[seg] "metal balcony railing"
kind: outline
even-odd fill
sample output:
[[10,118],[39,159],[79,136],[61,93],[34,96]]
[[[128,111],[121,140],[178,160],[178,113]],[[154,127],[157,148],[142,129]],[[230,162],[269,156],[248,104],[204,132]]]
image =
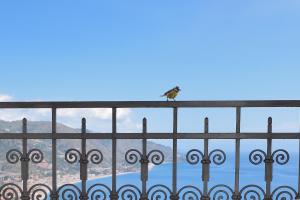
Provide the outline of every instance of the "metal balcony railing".
[[[31,133],[27,131],[27,120],[23,118],[23,128],[22,133],[0,133],[0,140],[14,139],[22,140],[22,149],[9,149],[5,152],[7,161],[12,164],[21,163],[21,171],[22,187],[12,182],[0,186],[0,199],[9,200],[52,199],[50,200],[66,199],[70,200],[105,199],[115,200],[120,199],[139,199],[144,200],[151,199],[170,199],[175,200],[179,199],[194,200],[200,199],[204,200],[213,199],[263,199],[267,200],[276,199],[300,199],[300,171],[294,172],[299,181],[298,188],[283,185],[272,190],[273,164],[285,165],[289,160],[289,153],[283,149],[272,150],[272,139],[287,139],[300,140],[300,133],[272,133],[272,118],[268,118],[268,133],[241,133],[241,112],[243,108],[251,107],[255,108],[264,107],[270,108],[279,107],[291,107],[296,108],[300,107],[300,101],[284,101],[196,101],[158,102],[154,101],[92,102],[0,102],[0,109],[33,108],[50,108],[52,113],[52,133]],[[178,116],[178,108],[236,108],[236,133],[209,133],[209,122],[207,117],[204,121],[205,129],[203,133],[181,133],[177,132]],[[147,120],[143,118],[143,133],[117,133],[117,113],[119,108],[168,108],[173,109],[173,131],[169,133],[147,133]],[[57,109],[66,108],[112,108],[112,131],[108,133],[86,133],[86,121],[83,117],[81,133],[57,133]],[[264,163],[265,173],[265,187],[253,185],[240,186],[240,141],[244,139],[263,139],[267,141],[267,151],[256,149],[249,154],[249,161],[255,165]],[[226,161],[226,153],[220,149],[216,149],[209,152],[209,139],[235,139],[235,167],[234,188],[221,184],[209,188],[210,168],[212,164],[221,165]],[[189,184],[178,189],[177,178],[177,164],[178,142],[182,139],[204,140],[204,149],[191,149],[186,155],[187,162],[191,164],[201,163],[202,175],[203,189]],[[146,142],[150,139],[171,139],[173,145],[172,178],[172,186],[170,187],[158,183],[148,188],[148,171],[149,161],[159,166],[164,160],[163,152],[156,150],[148,151]],[[116,164],[117,142],[123,139],[142,139],[142,150],[131,149],[123,156],[126,162],[133,164],[140,162],[141,175],[140,180],[142,184],[140,188],[130,183],[117,188],[117,169]],[[87,143],[88,139],[108,139],[112,141],[111,151],[112,161],[111,172],[112,185],[105,185],[99,182],[87,188],[88,172],[88,163],[100,164],[104,156],[99,148],[87,151]],[[80,174],[81,186],[66,184],[58,187],[57,180],[57,142],[61,139],[81,139],[81,150],[73,148],[65,151],[65,160],[71,164],[77,161],[80,163]],[[28,149],[28,139],[52,139],[52,185],[48,185],[37,183],[29,187],[28,183],[29,171],[29,163],[40,163],[43,159],[43,149]]]

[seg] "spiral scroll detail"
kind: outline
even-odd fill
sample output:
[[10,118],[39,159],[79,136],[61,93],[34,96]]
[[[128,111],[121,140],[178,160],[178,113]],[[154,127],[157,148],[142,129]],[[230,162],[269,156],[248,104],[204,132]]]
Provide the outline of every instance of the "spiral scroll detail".
[[271,195],[272,199],[277,200],[291,200],[295,199],[295,197],[297,194],[296,190],[289,186],[282,186],[278,187],[273,191]]
[[266,153],[263,151],[259,149],[256,149],[252,151],[249,155],[249,160],[252,164],[257,165],[261,164],[264,160],[266,157]]
[[125,159],[127,163],[128,162],[130,164],[136,164],[138,161],[142,156],[142,155],[138,150],[134,149],[131,149],[127,151],[125,155]]
[[5,200],[19,200],[22,192],[22,189],[17,185],[12,183],[8,183],[3,185],[0,187],[0,197],[1,197]]
[[255,185],[248,185],[244,187],[243,187],[240,192],[240,195],[241,193],[243,199],[246,200],[262,200],[264,198],[265,194],[264,190],[259,186]]
[[220,185],[217,185],[211,188],[209,192],[209,196],[212,196],[212,199],[215,200],[229,200],[233,194],[233,190],[228,186],[223,184],[218,184]]
[[201,159],[202,160],[204,158],[204,154],[201,151],[196,149],[193,149],[189,151],[188,152],[186,155],[186,159],[188,163],[194,165],[199,163]]
[[16,149],[13,149],[9,150],[6,154],[6,159],[9,163],[13,164],[17,163],[20,159],[22,155],[21,151],[20,151]]
[[106,185],[102,184],[98,184],[100,183],[92,185],[88,190],[87,193],[90,199],[99,200],[104,200],[109,199],[108,197],[111,191]]
[[44,184],[36,184],[32,186],[29,190],[30,191],[28,191],[31,198],[29,199],[34,200],[46,200],[50,197],[47,196],[51,193],[51,188],[48,186]]
[[226,156],[225,152],[219,149],[216,149],[214,150],[209,153],[209,157],[213,162],[214,164],[219,165],[223,164],[226,160]]
[[96,149],[93,149],[91,150],[87,153],[87,156],[92,163],[95,164],[100,164],[103,160],[103,154],[101,153],[102,152]]
[[37,149],[31,149],[28,153],[30,160],[34,163],[41,163],[43,160],[43,152],[42,154],[41,150]]
[[139,198],[141,194],[141,193],[138,187],[137,187],[133,185],[125,185],[121,187],[120,187],[117,192],[118,192],[118,193],[122,200],[139,200]]
[[78,200],[79,198],[80,193],[81,193],[80,189],[76,186],[72,184],[64,184],[66,185],[61,186],[58,191],[60,198],[60,199],[65,200]]
[[275,159],[276,163],[280,165],[284,165],[284,164],[288,163],[289,159],[289,154],[286,150],[282,149],[279,149],[275,151],[272,154],[272,158]]
[[189,186],[185,186],[181,188],[178,192],[179,196],[180,199],[185,200],[200,200],[202,195],[202,194],[201,190],[194,186],[188,185]]
[[79,150],[75,149],[70,149],[66,151],[65,154],[65,159],[67,162],[72,164],[77,162],[80,158],[81,156],[81,152],[80,154]]
[[153,163],[155,165],[161,165],[159,164],[163,163],[164,159],[164,155],[163,155],[162,151],[158,150],[153,150],[149,152],[147,156],[148,156],[148,157],[152,164]]
[[159,185],[155,185],[149,188],[148,193],[149,200],[165,200],[169,199],[170,194],[171,196],[171,191],[168,187],[164,185],[158,184]]

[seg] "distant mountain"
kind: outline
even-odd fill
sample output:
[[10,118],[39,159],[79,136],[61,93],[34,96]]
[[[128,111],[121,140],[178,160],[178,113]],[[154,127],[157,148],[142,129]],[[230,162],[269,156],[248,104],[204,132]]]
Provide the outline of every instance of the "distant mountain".
[[[87,150],[92,149],[97,149],[101,151],[103,155],[103,162],[97,165],[89,163],[89,174],[110,174],[111,170],[111,162],[112,158],[111,147],[111,140],[96,140],[87,140]],[[70,164],[65,161],[65,152],[71,148],[81,149],[81,140],[69,139],[70,140],[57,140],[57,161],[58,175],[65,175],[79,172],[79,164]],[[28,149],[37,148],[43,152],[44,156],[44,162],[39,164],[30,164],[30,172],[36,174],[46,176],[51,176],[51,153],[52,149],[51,140],[33,139],[35,140],[28,140]],[[119,172],[132,171],[137,171],[139,168],[139,163],[133,166],[127,163],[124,158],[127,151],[132,148],[141,150],[142,146],[142,140],[125,140],[117,140],[117,169]],[[9,174],[16,174],[20,173],[20,164],[10,164],[5,160],[6,152],[12,149],[17,149],[22,150],[22,140],[0,140],[0,149],[1,153],[0,166],[1,171],[0,173],[0,177]],[[28,132],[42,134],[51,132],[51,122],[45,121],[28,121]],[[22,131],[22,121],[11,121],[11,122],[0,120],[0,133],[17,133]],[[172,149],[168,147],[148,141],[148,151],[155,149],[162,151],[165,157],[165,162],[170,162],[172,159]],[[80,133],[80,129],[72,128],[63,124],[57,123],[57,132],[76,133]],[[178,155],[180,160],[182,156]]]

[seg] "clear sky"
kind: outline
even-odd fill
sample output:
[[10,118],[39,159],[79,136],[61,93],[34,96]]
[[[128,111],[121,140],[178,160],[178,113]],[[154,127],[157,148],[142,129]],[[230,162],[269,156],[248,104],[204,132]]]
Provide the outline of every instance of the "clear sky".
[[[183,90],[177,100],[288,99],[300,99],[300,11],[300,0],[256,0],[250,1],[228,0],[224,1],[180,0],[165,1],[157,0],[100,1],[96,0],[84,1],[59,0],[47,1],[29,0],[25,1],[0,1],[0,94],[11,100],[161,100],[160,96],[164,91],[178,84]],[[132,120],[140,120],[141,116],[132,114]],[[157,114],[157,123],[162,118]]]
[[0,67],[1,71],[0,92],[9,94],[21,100],[37,99],[58,100],[159,100],[159,94],[176,85],[182,86],[182,94],[177,100],[206,99],[298,99],[300,95],[299,90],[300,76],[300,2],[295,0],[237,1],[184,1],[180,0],[164,1],[157,0],[151,1],[140,0],[118,1],[38,1],[0,1]]

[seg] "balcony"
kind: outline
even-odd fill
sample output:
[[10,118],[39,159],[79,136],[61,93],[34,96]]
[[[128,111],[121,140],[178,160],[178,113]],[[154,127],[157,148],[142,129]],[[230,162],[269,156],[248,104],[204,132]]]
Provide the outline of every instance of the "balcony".
[[[287,183],[277,187],[272,187],[273,179],[276,175],[273,169],[274,165],[286,165],[290,159],[290,153],[284,149],[274,149],[272,142],[279,139],[286,139],[299,141],[300,137],[299,132],[290,132],[272,133],[273,124],[271,116],[266,121],[267,132],[241,132],[241,116],[244,108],[286,108],[299,109],[300,101],[283,101],[189,101],[167,102],[143,101],[136,102],[132,101],[114,102],[0,102],[0,109],[51,109],[51,133],[36,133],[28,131],[28,122],[25,117],[22,121],[22,132],[0,133],[0,141],[13,140],[21,141],[21,148],[6,149],[6,152],[1,152],[13,169],[15,165],[20,164],[19,174],[13,174],[21,179],[21,184],[12,181],[0,185],[0,199],[7,200],[49,200],[56,200],[60,199],[67,200],[85,200],[89,199],[98,200],[111,199],[152,200],[169,199],[174,200],[181,199],[185,200],[232,199],[236,200],[241,199],[264,199],[268,200],[275,199],[285,200],[290,199],[300,199],[300,173],[299,169],[291,172],[299,180],[297,188],[291,186]],[[203,119],[204,131],[200,133],[178,132],[178,110],[186,108],[230,108],[235,110],[235,132],[209,132],[209,118]],[[118,109],[129,108],[156,109],[167,108],[172,110],[172,118],[173,130],[169,132],[147,132],[147,118],[142,119],[142,133],[123,133],[117,131],[117,117]],[[88,132],[86,126],[87,120],[82,117],[81,126],[81,133],[67,132],[57,132],[57,109],[102,108],[111,109],[112,117],[111,132],[103,133],[94,133]],[[256,164],[264,167],[264,182],[242,185],[240,178],[241,168],[240,164],[241,156],[242,140],[258,140],[258,139],[267,141],[266,151],[261,149],[255,149],[247,154],[247,160],[253,164],[253,171]],[[221,176],[218,184],[214,185],[209,184],[213,174],[211,170],[213,166],[221,166],[226,164],[227,152],[218,148],[210,150],[210,140],[221,140],[219,139],[234,140],[235,145],[234,160],[232,164],[234,168],[234,186],[225,184]],[[178,166],[178,144],[180,140],[203,140],[203,148],[193,148],[186,152],[183,159],[188,164],[199,168],[199,185],[188,184],[178,187],[178,180],[179,175]],[[122,159],[129,165],[138,165],[140,171],[139,184],[129,181],[121,186],[118,182],[117,172],[117,160],[118,142],[129,139],[134,140],[141,140],[141,149],[134,148],[127,150]],[[149,186],[149,166],[154,165],[162,165],[166,160],[166,156],[160,149],[148,149],[148,141],[153,139],[168,140],[172,141],[171,170],[170,185],[166,185],[162,179]],[[100,182],[89,184],[89,172],[88,168],[90,164],[100,165],[107,155],[97,148],[90,149],[86,143],[90,140],[109,140],[111,144],[111,165],[110,172],[111,185]],[[61,140],[71,140],[73,139],[80,140],[80,146],[69,148],[64,153],[64,160],[68,165],[79,164],[79,176],[80,182],[76,184],[67,183],[62,185],[58,185],[58,169],[57,165],[58,153],[57,142]],[[30,174],[30,166],[35,165],[43,166],[44,156],[43,148],[29,148],[28,141],[33,139],[48,140],[51,148],[51,184],[49,185],[38,182],[29,184]],[[300,157],[298,152],[298,161]]]

